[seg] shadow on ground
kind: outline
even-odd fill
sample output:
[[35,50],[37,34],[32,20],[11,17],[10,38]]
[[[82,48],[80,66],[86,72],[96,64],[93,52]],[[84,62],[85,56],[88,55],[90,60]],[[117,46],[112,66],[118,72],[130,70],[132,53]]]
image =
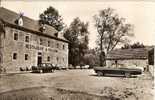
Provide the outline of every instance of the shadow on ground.
[[[101,77],[110,77],[123,78],[127,78],[123,75],[119,75],[107,74],[103,76],[99,76],[95,74],[92,74],[88,76]],[[137,78],[137,76],[130,76],[132,77],[128,77],[131,78]]]
[[86,93],[88,92],[75,91],[58,88],[56,88],[41,86],[41,87],[37,87],[27,88],[17,90],[9,91],[1,93],[0,94],[0,100],[120,100],[122,99],[112,96],[113,95],[107,96],[102,96]]

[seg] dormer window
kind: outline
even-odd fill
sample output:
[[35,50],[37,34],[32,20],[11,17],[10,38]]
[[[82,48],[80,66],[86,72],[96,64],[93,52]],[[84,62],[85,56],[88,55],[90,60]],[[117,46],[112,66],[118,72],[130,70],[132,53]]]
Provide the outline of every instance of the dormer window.
[[19,18],[15,20],[15,23],[20,26],[23,26],[23,17],[22,19],[23,13],[22,15],[21,13]]
[[43,25],[42,29],[43,27],[43,31],[44,30],[47,28]]
[[21,16],[18,20],[18,24],[19,26],[23,26],[23,20]]
[[39,30],[42,32],[43,32],[47,29],[46,28],[44,24],[41,24],[41,26]]

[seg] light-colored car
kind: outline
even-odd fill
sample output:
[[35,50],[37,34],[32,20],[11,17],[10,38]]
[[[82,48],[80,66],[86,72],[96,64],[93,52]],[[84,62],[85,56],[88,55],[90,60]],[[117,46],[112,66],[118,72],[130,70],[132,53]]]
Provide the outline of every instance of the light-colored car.
[[81,67],[80,66],[76,66],[76,69],[80,69]]
[[88,69],[89,67],[89,65],[85,65],[80,68],[84,69]]

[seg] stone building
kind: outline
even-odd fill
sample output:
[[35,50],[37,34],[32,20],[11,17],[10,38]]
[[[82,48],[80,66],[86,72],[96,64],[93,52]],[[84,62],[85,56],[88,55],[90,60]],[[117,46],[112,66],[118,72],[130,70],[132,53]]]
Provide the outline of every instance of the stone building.
[[154,56],[154,48],[152,48],[149,52],[148,57],[149,55],[149,65],[154,65],[154,59],[155,61]]
[[117,49],[112,51],[107,54],[106,58],[106,62],[107,66],[112,67],[139,67],[146,68],[148,64],[148,52],[149,50],[145,48],[138,48],[134,49]]
[[18,71],[20,67],[26,68],[27,67],[29,68],[34,65],[35,66],[40,63],[50,63],[63,67],[68,67],[68,41],[52,27],[48,25],[44,24],[44,25],[39,23],[39,21],[37,21],[22,15],[23,14],[18,14],[5,8],[1,7],[0,8],[0,66],[4,68],[8,71]]

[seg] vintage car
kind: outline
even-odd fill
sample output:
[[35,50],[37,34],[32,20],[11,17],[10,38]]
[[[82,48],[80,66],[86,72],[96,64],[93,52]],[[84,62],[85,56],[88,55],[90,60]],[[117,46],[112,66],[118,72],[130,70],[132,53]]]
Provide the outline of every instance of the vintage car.
[[88,69],[89,67],[89,65],[84,65],[80,67],[83,69]]
[[71,64],[69,64],[68,69],[75,69],[75,67]]
[[54,72],[55,68],[56,70],[55,66],[51,65],[53,64],[47,63],[40,63],[42,64],[38,64],[38,66],[32,66],[32,72],[46,73],[47,72]]
[[115,68],[101,67],[94,67],[94,71],[96,72],[98,76],[102,76],[106,74],[111,74],[124,75],[126,77],[131,77],[131,75],[138,75],[142,74],[142,70],[137,68]]

